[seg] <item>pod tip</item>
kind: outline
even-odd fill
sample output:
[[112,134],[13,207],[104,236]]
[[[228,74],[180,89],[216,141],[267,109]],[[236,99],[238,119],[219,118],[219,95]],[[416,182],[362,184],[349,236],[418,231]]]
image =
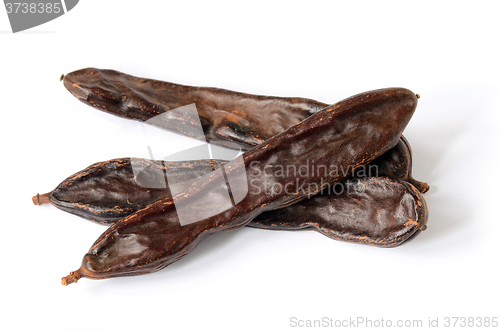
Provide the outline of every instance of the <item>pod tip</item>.
[[420,227],[420,231],[425,231],[427,229],[427,225],[423,224],[425,225],[423,225]]
[[61,278],[61,283],[62,285],[66,286],[73,283],[77,283],[77,281],[84,275],[81,275],[80,269],[70,273],[69,275]]
[[421,193],[425,193],[429,191],[430,187],[426,182],[422,182],[421,184],[421,188],[420,189]]
[[64,79],[65,75],[63,73],[60,77],[60,81],[62,81]]
[[34,196],[33,195],[32,200],[35,205],[40,205],[45,204],[50,202],[49,199],[49,194],[51,193],[46,193],[41,195],[37,193],[38,194]]
[[415,97],[420,98],[420,95],[418,94],[415,95],[417,96]]

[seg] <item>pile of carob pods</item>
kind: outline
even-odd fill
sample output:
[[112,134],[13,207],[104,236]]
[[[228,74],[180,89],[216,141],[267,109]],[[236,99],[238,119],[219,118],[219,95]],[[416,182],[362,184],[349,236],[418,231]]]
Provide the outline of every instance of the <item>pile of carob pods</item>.
[[411,174],[412,160],[410,145],[402,134],[416,108],[419,95],[403,88],[387,88],[361,93],[331,105],[304,98],[271,97],[241,93],[217,88],[195,87],[136,77],[116,71],[87,68],[61,76],[64,86],[79,100],[97,109],[125,118],[134,119],[219,146],[242,152],[230,161],[207,157],[200,160],[176,161],[123,158],[95,163],[65,179],[51,192],[34,196],[32,201],[37,205],[49,203],[60,209],[110,227],[96,240],[84,257],[79,269],[62,278],[63,286],[75,282],[81,278],[101,279],[155,272],[182,258],[210,234],[244,226],[275,230],[315,230],[333,239],[382,247],[396,247],[425,229],[428,216],[427,206],[422,194],[430,188],[427,184],[413,179]]

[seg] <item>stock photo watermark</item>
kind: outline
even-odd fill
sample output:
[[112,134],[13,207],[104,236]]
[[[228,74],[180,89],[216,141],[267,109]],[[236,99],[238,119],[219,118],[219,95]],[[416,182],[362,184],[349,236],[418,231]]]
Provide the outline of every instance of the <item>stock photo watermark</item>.
[[465,317],[461,316],[447,317],[430,317],[418,319],[376,318],[357,316],[359,317],[351,317],[340,319],[339,318],[325,317],[314,319],[309,319],[299,318],[294,316],[289,318],[289,327],[294,328],[335,328],[339,329],[344,328],[398,328],[402,329],[411,328],[459,328],[463,329],[470,328],[499,328],[498,317]]
[[[364,187],[354,184],[349,180],[332,184],[324,180],[324,178],[333,177],[361,177],[372,176],[377,177],[379,172],[377,164],[371,165],[366,165],[355,167],[345,167],[334,164],[310,164],[308,159],[304,164],[272,165],[269,164],[263,165],[258,161],[252,161],[249,165],[250,171],[256,178],[249,178],[250,190],[250,194],[261,194],[262,192],[270,196],[282,194],[295,194],[299,193],[305,195],[309,192],[322,192],[326,194],[334,194],[339,195],[344,194],[361,193]],[[306,183],[305,178],[313,178],[315,177],[320,178],[320,183],[312,182]],[[278,181],[285,178],[293,179],[293,181],[288,180],[285,185]],[[263,182],[261,178],[264,178]]]

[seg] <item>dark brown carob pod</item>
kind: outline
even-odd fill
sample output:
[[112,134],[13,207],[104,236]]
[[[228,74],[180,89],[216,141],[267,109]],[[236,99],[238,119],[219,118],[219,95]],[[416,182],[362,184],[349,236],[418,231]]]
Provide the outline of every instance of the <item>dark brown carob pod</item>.
[[[211,234],[244,226],[261,213],[298,202],[318,193],[328,187],[345,179],[352,170],[367,164],[396,145],[417,104],[417,97],[411,91],[401,88],[389,88],[362,93],[344,100],[320,111],[294,126],[246,152],[217,171],[202,177],[184,191],[171,198],[160,200],[115,223],[100,236],[84,257],[80,268],[61,280],[64,285],[74,282],[83,277],[98,279],[155,272],[178,260],[195,248],[202,239]],[[280,176],[268,173],[269,168],[281,168],[289,165],[315,167],[299,176],[294,172],[287,171]],[[313,171],[319,168],[335,169],[337,173]],[[190,214],[180,217],[179,210],[188,209]],[[245,185],[250,188],[247,193],[242,190]],[[221,205],[230,207],[219,212]],[[226,203],[229,194],[231,204]]]
[[95,108],[118,116],[142,121],[146,121],[171,110],[194,103],[203,128],[204,137],[196,136],[197,130],[193,126],[193,118],[184,112],[180,113],[171,112],[167,121],[161,121],[155,125],[199,139],[210,141],[214,144],[231,148],[247,150],[294,125],[328,105],[313,100],[302,98],[268,97],[236,92],[218,88],[194,87],[132,76],[113,70],[106,70],[94,68],[86,68],[66,74],[63,79],[64,86],[79,100]]
[[248,226],[262,229],[281,230],[314,230],[323,234],[332,239],[366,244],[379,247],[396,247],[420,231],[425,230],[428,217],[427,205],[421,193],[412,185],[406,182],[383,177],[365,177],[348,179],[336,188],[337,192],[324,193],[285,208],[270,211],[260,214]]
[[[313,230],[323,234],[332,239],[381,247],[395,247],[427,229],[428,212],[427,205],[423,196],[415,187],[406,182],[383,177],[365,177],[349,179],[341,183],[342,193],[321,194],[284,208],[262,213],[247,225],[255,228],[273,230]],[[82,270],[76,270],[62,280],[63,285],[68,285],[82,277]]]
[[[109,225],[154,202],[172,196],[168,185],[171,181],[176,185],[184,185],[184,189],[190,185],[191,181],[216,169],[230,161],[220,160],[202,160],[175,162],[159,161],[137,158],[121,158],[96,163],[65,179],[51,192],[33,197],[34,204],[38,205],[46,203],[50,203],[60,209],[104,225]],[[367,176],[381,176],[408,181],[421,190],[427,188],[427,184],[416,181],[411,177],[411,151],[403,136],[396,146],[373,161],[368,166],[363,168],[360,175]],[[161,189],[153,185],[148,184],[154,181],[166,184]],[[134,168],[142,170],[138,173],[134,173]],[[169,180],[162,174],[169,173]]]

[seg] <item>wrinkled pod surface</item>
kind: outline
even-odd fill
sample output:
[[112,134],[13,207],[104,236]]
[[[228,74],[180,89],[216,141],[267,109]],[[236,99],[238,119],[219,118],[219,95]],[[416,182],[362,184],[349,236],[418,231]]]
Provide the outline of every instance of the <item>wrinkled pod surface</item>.
[[394,247],[401,244],[411,237],[427,228],[428,210],[425,200],[420,192],[410,183],[385,177],[362,177],[345,180],[328,194],[324,193],[290,206],[262,213],[251,222],[249,226],[262,229],[281,230],[313,230],[323,234],[332,239],[370,245],[380,247]]

